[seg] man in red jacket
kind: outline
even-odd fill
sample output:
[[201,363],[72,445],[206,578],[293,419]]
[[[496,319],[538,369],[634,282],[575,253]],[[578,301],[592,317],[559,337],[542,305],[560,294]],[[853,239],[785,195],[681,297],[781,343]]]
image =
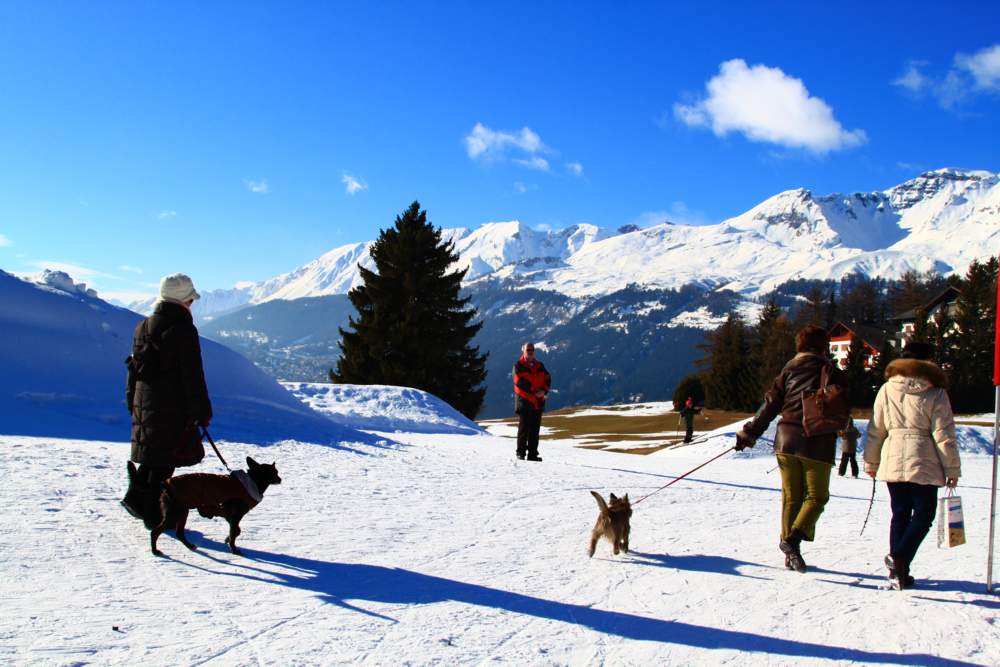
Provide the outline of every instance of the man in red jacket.
[[513,379],[515,398],[515,411],[519,416],[516,456],[529,461],[541,461],[538,452],[539,433],[546,396],[550,389],[551,377],[544,365],[534,357],[535,349],[533,342],[525,342],[522,347],[522,354],[513,366]]

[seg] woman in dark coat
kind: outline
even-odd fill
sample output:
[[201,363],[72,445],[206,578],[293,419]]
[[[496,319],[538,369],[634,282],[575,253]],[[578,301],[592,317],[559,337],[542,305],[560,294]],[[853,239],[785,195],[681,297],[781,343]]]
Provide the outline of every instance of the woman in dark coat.
[[817,521],[829,498],[829,481],[836,454],[837,432],[808,436],[804,433],[802,401],[804,393],[817,390],[820,386],[822,368],[827,368],[829,385],[846,386],[844,374],[828,357],[829,338],[825,329],[809,325],[796,334],[796,354],[785,366],[774,381],[755,417],[746,423],[736,436],[736,451],[751,447],[776,416],[780,415],[774,446],[782,480],[782,505],[780,550],[786,555],[785,566],[805,573],[806,565],[800,550],[801,541],[813,541]]
[[[204,453],[198,426],[207,427],[212,417],[212,409],[204,376],[199,338],[190,309],[199,296],[189,277],[183,274],[174,274],[161,279],[160,300],[156,305],[153,315],[139,323],[135,330],[131,355],[126,361],[128,368],[126,400],[132,419],[131,453],[129,467],[129,489],[121,503],[132,515],[149,523],[159,517],[157,505],[161,484],[179,467],[195,465],[202,460]],[[131,461],[140,465],[136,470]]]

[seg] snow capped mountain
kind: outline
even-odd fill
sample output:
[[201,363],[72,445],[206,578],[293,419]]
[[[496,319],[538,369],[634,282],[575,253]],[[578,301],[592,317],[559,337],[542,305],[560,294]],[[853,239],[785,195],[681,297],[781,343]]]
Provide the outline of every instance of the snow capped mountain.
[[[882,192],[834,194],[819,197],[801,188],[779,193],[742,214],[714,225],[695,226],[666,223],[644,229],[622,229],[616,232],[584,223],[556,231],[538,231],[519,221],[490,222],[472,230],[461,228],[442,230],[442,237],[453,242],[460,257],[455,269],[467,269],[466,284],[485,279],[499,279],[519,288],[530,287],[554,291],[577,299],[611,294],[630,284],[666,290],[690,284],[708,288],[727,288],[749,296],[760,295],[791,279],[836,279],[853,272],[894,279],[909,271],[963,272],[972,260],[987,257],[1000,245],[1000,174],[940,168]],[[291,272],[265,281],[228,290],[206,291],[195,307],[196,316],[204,317],[271,300],[345,293],[359,283],[358,264],[371,268],[370,242],[339,247]],[[140,312],[149,312],[151,301],[129,304]]]

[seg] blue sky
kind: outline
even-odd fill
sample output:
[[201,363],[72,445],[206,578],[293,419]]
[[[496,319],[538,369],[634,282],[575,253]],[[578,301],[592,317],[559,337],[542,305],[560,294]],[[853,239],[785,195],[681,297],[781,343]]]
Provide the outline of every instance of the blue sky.
[[927,170],[946,166],[1000,171],[1000,4],[978,2],[947,7],[936,3],[796,3],[494,3],[39,2],[0,5],[0,268],[22,274],[62,265],[109,297],[153,292],[161,274],[185,270],[203,290],[282,274],[339,245],[373,238],[416,198],[437,226],[456,227],[517,218],[534,227],[555,229],[582,221],[608,227],[663,220],[701,224],[722,221],[783,190],[803,186],[821,194],[885,189]]

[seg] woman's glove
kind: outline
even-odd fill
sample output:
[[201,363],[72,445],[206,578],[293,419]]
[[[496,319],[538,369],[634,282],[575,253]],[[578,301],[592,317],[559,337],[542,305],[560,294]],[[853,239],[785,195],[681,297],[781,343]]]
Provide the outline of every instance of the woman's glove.
[[736,434],[736,444],[734,447],[735,451],[741,451],[746,448],[752,448],[756,442],[756,438],[752,437],[745,430],[741,429]]

